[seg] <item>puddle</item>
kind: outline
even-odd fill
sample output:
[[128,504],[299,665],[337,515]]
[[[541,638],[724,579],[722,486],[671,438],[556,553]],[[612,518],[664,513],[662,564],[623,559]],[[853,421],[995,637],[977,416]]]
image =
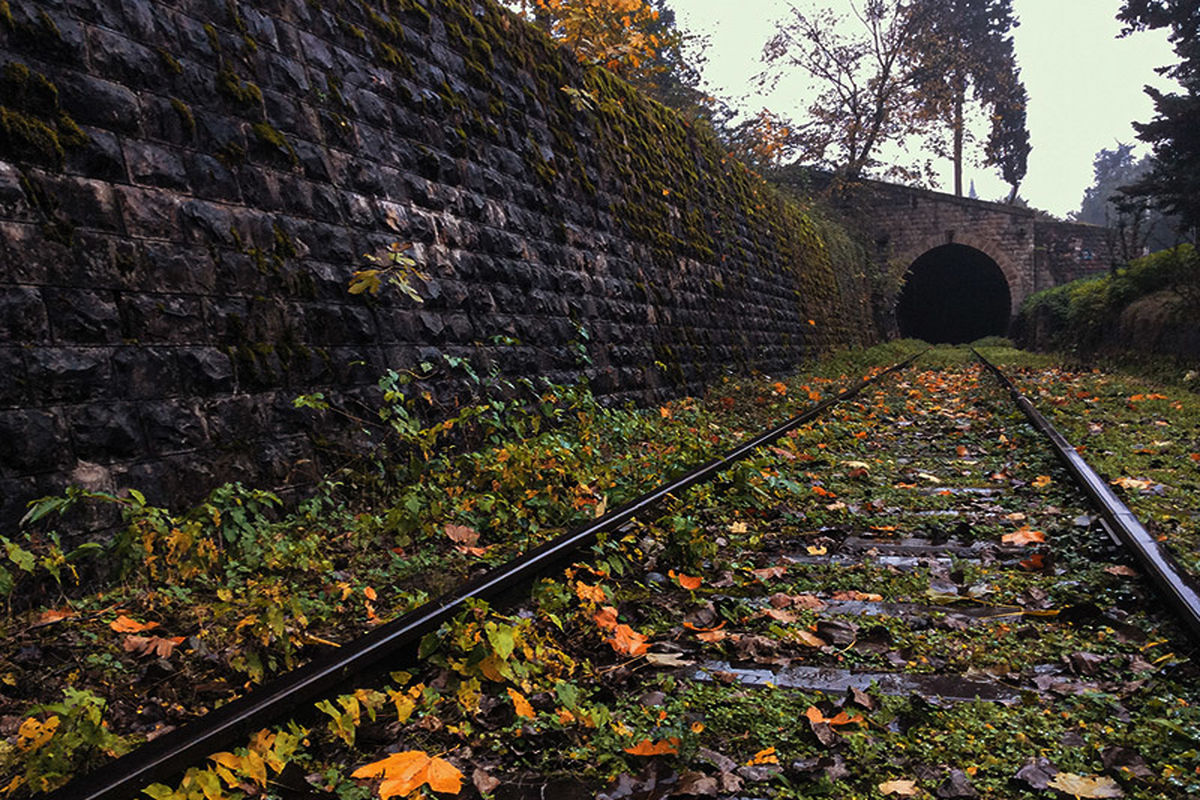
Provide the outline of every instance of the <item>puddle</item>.
[[857,673],[847,670],[820,667],[794,666],[775,671],[764,669],[748,669],[733,667],[725,661],[704,662],[690,675],[691,679],[704,682],[715,682],[714,673],[732,677],[743,685],[754,686],[773,686],[782,688],[833,693],[846,693],[851,687],[866,691],[875,683],[884,695],[905,696],[914,693],[922,697],[957,702],[981,700],[1014,704],[1020,700],[1020,692],[995,682],[972,680],[956,676],[934,675],[909,675],[893,673]]
[[928,496],[951,495],[972,495],[992,497],[1004,493],[1003,489],[983,487],[935,487],[923,488],[919,490],[920,494]]
[[864,554],[860,556],[833,555],[829,556],[787,555],[783,556],[788,562],[796,564],[868,564],[906,570],[916,570],[937,565],[950,569],[957,564],[967,563],[980,563],[979,558],[962,558],[938,557],[929,555],[921,556],[905,556],[885,555],[869,556]]

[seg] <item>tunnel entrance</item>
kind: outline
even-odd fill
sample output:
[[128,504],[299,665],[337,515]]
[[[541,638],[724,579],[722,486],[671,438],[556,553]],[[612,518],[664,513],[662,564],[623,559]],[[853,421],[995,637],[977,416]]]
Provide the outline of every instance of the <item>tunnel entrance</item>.
[[934,343],[961,344],[991,335],[1006,336],[1010,320],[1011,294],[1003,273],[995,261],[979,250],[961,244],[947,244],[925,252],[910,267],[897,305],[897,317],[901,335]]

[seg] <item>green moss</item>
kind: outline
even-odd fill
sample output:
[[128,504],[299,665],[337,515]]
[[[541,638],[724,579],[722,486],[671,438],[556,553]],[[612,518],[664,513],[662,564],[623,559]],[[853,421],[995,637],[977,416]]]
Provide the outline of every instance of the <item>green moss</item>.
[[228,168],[233,168],[241,165],[245,163],[246,155],[246,151],[244,147],[237,143],[231,142],[217,149],[214,157]]
[[172,97],[170,102],[180,119],[185,131],[189,137],[194,136],[196,128],[195,118],[189,106],[178,98]]
[[55,130],[39,119],[0,106],[0,151],[12,154],[17,160],[33,162],[61,168],[65,154]]
[[410,76],[414,74],[412,65],[408,58],[401,53],[395,48],[385,42],[375,42],[378,57],[385,64],[400,73],[406,76]]
[[11,153],[18,159],[60,169],[65,155],[65,148],[83,146],[89,139],[71,117],[60,109],[57,88],[43,75],[18,62],[9,62],[0,73],[0,151]]
[[6,28],[11,31],[16,31],[16,26],[8,0],[0,0],[0,23]]
[[183,70],[182,64],[168,51],[162,47],[157,47],[156,51],[165,68],[170,72],[177,75],[182,74]]
[[59,109],[59,100],[57,87],[44,76],[30,69],[27,65],[16,62],[9,62],[0,73],[0,104],[20,109],[28,112],[45,116],[56,115]]
[[262,142],[278,150],[289,158],[290,162],[294,165],[299,163],[299,159],[293,147],[283,134],[267,122],[259,122],[251,126],[256,137]]
[[206,23],[203,27],[209,42],[210,48],[214,53],[218,54],[222,53],[222,49],[219,36],[215,27],[210,23]]
[[260,109],[263,101],[261,89],[252,82],[243,81],[236,75],[228,64],[223,62],[216,76],[216,86],[219,92],[240,106],[247,109]]
[[360,27],[354,24],[348,23],[343,20],[339,19],[339,27],[352,37],[361,41],[366,41],[367,36],[365,31]]
[[291,258],[298,255],[298,250],[295,244],[278,223],[273,223],[274,250],[277,255],[283,258]]
[[385,18],[378,13],[368,4],[364,1],[363,8],[369,24],[379,35],[398,43],[403,43],[406,37],[402,25],[397,21]]
[[45,190],[42,184],[31,179],[22,172],[20,179],[20,184],[30,204],[38,213],[42,220],[40,227],[46,239],[69,247],[73,244],[75,226],[61,211],[59,202]]

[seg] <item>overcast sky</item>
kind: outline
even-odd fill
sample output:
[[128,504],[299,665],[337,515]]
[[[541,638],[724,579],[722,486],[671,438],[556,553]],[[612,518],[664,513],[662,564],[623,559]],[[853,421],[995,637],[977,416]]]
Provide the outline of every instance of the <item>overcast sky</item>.
[[[1021,193],[1032,205],[1060,216],[1078,209],[1083,193],[1092,181],[1092,161],[1097,150],[1136,140],[1130,122],[1149,120],[1153,105],[1142,89],[1145,84],[1169,86],[1153,69],[1176,61],[1163,31],[1140,33],[1118,40],[1120,26],[1115,17],[1122,0],[1013,0],[1014,9],[1021,24],[1014,32],[1018,62],[1030,97],[1028,122],[1033,148]],[[807,101],[794,90],[766,98],[759,96],[751,77],[762,71],[761,50],[779,20],[788,15],[789,0],[672,0],[679,27],[711,38],[705,75],[710,92],[733,100],[750,94],[746,105],[752,113],[765,106],[782,114],[800,117]],[[974,178],[979,195],[986,200],[1007,196],[1008,187],[990,170],[967,166],[965,185]],[[840,11],[850,0],[796,0],[800,7],[826,6]],[[941,190],[953,191],[949,177],[941,180]]]

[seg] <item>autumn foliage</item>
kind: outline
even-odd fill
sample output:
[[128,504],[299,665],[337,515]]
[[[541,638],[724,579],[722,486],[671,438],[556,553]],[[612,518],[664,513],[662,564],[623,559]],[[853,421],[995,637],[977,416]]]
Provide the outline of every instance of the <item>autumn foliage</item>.
[[547,30],[553,37],[565,43],[582,63],[602,66],[630,80],[645,77],[662,68],[657,62],[658,55],[668,42],[658,30],[659,13],[644,0],[521,0],[520,10]]

